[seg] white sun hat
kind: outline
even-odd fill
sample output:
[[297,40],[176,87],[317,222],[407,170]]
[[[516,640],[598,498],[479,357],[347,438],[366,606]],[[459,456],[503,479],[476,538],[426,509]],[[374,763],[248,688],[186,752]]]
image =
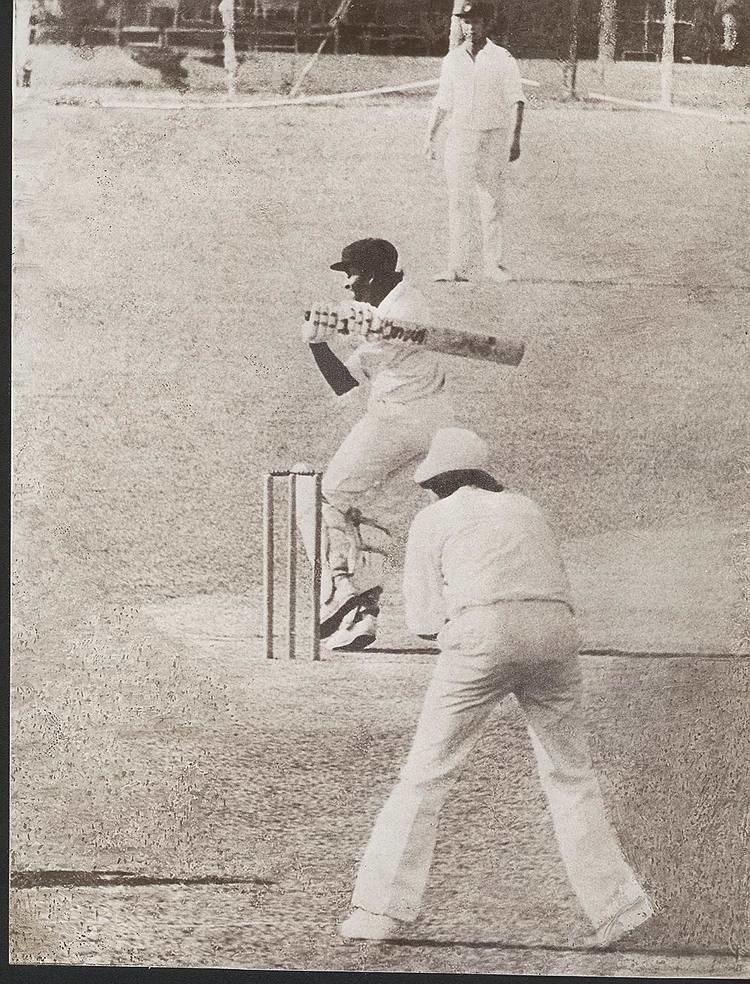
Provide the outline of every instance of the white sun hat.
[[485,470],[489,460],[489,447],[486,441],[470,430],[459,428],[444,428],[435,434],[426,458],[420,463],[414,475],[414,482],[421,483],[445,472],[461,470]]

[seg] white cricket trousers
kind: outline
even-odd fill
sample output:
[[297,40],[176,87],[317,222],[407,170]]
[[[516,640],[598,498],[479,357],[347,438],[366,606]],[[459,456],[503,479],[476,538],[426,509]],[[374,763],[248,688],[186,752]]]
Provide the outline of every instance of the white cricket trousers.
[[501,265],[503,258],[503,218],[505,207],[505,176],[509,155],[508,135],[505,128],[482,131],[454,127],[449,133],[445,144],[444,162],[449,202],[449,269],[462,275],[469,275],[471,264],[473,201],[475,194],[478,201],[482,230],[483,263],[487,267]]
[[510,692],[515,695],[523,710],[536,757],[540,779],[548,801],[559,849],[571,884],[587,916],[596,927],[627,904],[645,894],[623,855],[616,833],[607,818],[597,778],[593,770],[583,724],[581,672],[577,655],[579,641],[574,618],[567,606],[557,602],[511,602],[470,610],[446,625],[439,638],[441,652],[424,703],[413,744],[398,781],[378,817],[362,859],[353,894],[353,906],[406,921],[416,919],[428,876],[437,834],[439,812],[464,763],[479,738],[488,715]]
[[[321,481],[324,500],[322,512],[324,547],[322,597],[325,602],[333,575],[349,575],[357,568],[361,545],[348,515],[350,508],[358,508],[387,528],[391,526],[393,511],[384,487],[400,471],[426,454],[437,430],[455,425],[454,413],[446,394],[442,393],[408,403],[377,401],[354,426],[332,458]],[[297,513],[298,524],[307,552],[311,555],[314,531],[311,507],[302,500]],[[368,566],[376,568],[368,582],[362,581],[356,586],[362,590],[374,586],[382,574],[382,554],[380,566],[372,556]],[[389,537],[381,535],[380,548],[387,553]]]

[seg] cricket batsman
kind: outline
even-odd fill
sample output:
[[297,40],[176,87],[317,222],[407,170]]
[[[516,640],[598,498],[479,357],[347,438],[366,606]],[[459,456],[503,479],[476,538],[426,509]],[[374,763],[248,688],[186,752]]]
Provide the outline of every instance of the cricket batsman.
[[[367,409],[336,452],[323,475],[321,611],[321,639],[329,649],[361,650],[375,642],[385,560],[390,548],[390,517],[382,516],[384,487],[405,467],[425,454],[436,431],[453,423],[453,410],[444,391],[446,379],[440,356],[421,347],[388,340],[369,332],[361,317],[350,322],[361,325],[350,354],[336,355],[332,341],[338,337],[328,324],[324,305],[315,305],[301,331],[322,376],[339,399],[361,386],[369,386]],[[369,309],[381,318],[429,324],[432,320],[424,296],[403,278],[396,247],[385,239],[368,238],[349,243],[331,268],[344,274],[353,312]],[[312,556],[314,537],[313,514],[303,499],[298,506],[298,524],[308,555]]]

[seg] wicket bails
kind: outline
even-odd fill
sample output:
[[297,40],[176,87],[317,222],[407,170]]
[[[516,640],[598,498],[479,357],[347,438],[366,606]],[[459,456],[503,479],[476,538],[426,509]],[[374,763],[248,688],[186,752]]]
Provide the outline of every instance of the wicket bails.
[[263,578],[264,634],[265,656],[270,659],[274,658],[275,588],[275,556],[276,552],[275,521],[275,489],[277,484],[285,481],[287,492],[287,601],[286,646],[288,658],[296,659],[297,621],[297,507],[300,479],[311,482],[314,523],[313,555],[311,585],[310,648],[312,660],[320,660],[320,613],[322,494],[321,490],[322,476],[320,472],[302,470],[298,471],[268,471],[264,480],[263,515],[264,530],[263,541]]

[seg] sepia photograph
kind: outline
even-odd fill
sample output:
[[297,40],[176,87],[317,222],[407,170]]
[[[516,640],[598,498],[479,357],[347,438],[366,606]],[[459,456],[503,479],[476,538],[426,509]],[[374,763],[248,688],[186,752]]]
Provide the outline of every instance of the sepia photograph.
[[12,967],[182,968],[255,971],[743,979],[750,975],[750,387],[750,0],[12,0],[11,657],[9,960]]

